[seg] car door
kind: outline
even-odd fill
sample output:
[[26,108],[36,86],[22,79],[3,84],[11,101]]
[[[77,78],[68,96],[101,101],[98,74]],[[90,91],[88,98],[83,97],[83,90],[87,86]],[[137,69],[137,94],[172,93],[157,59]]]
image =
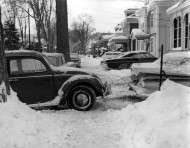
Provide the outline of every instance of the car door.
[[22,57],[24,58],[19,58],[11,59],[7,62],[9,62],[8,68],[9,66],[9,80],[11,88],[16,92],[20,101],[25,103],[28,104],[42,103],[54,99],[55,95],[54,90],[53,76],[51,72],[48,68],[46,64],[44,64],[44,62],[39,59],[37,59],[29,57]]

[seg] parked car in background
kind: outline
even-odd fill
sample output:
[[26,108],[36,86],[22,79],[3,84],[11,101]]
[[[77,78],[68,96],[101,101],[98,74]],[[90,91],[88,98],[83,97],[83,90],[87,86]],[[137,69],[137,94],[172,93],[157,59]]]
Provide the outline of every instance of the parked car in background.
[[81,68],[81,60],[78,53],[70,53],[70,61],[75,63],[77,68]]
[[116,57],[122,53],[120,52],[105,52],[102,56],[103,61],[104,60],[109,59]]
[[57,66],[65,66],[72,67],[76,67],[76,64],[73,62],[67,62],[66,63],[64,54],[60,53],[44,53],[46,52],[42,53],[48,58],[52,65]]
[[135,51],[133,52],[124,52],[122,53],[118,56],[114,58],[105,60],[102,63],[103,67],[106,69],[129,69],[133,63],[137,63],[152,62],[156,60],[158,58],[156,58],[148,52],[142,52],[144,51],[140,52]]
[[[159,90],[160,74],[160,63],[161,59],[159,57],[159,59],[151,63],[136,63],[131,66],[132,72],[132,81],[130,84],[131,88],[140,94],[149,94],[157,90]],[[173,53],[168,53],[163,56],[163,70],[162,81],[166,80],[168,78],[173,81],[174,81],[183,85],[190,86],[190,52],[177,52]]]
[[11,87],[17,94],[21,102],[25,103],[31,107],[36,108],[46,106],[63,106],[67,104],[70,108],[81,111],[86,111],[91,109],[94,105],[96,101],[96,97],[107,95],[109,90],[106,84],[108,83],[103,84],[99,77],[97,75],[88,72],[81,69],[70,67],[63,67],[65,66],[57,67],[53,66],[44,54],[38,52],[25,50],[20,50],[16,51],[6,51],[7,68],[9,77],[9,82]]

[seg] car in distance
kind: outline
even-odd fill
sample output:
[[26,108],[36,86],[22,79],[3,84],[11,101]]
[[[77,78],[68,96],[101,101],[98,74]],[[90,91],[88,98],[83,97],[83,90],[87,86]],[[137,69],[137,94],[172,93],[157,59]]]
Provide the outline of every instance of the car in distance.
[[70,61],[75,63],[77,68],[81,68],[81,60],[78,53],[70,53]]
[[66,104],[71,108],[81,111],[86,111],[91,109],[94,105],[96,101],[96,96],[103,96],[109,93],[105,91],[111,90],[107,88],[106,82],[104,85],[98,76],[92,73],[90,73],[81,69],[70,67],[54,67],[49,61],[46,56],[41,53],[33,51],[21,50],[16,51],[7,51],[6,53],[7,69],[9,77],[9,82],[11,87],[13,91],[17,92],[19,98],[21,102],[25,103],[32,107],[51,106],[65,106]]
[[138,51],[134,51],[132,52],[124,52],[120,54],[120,55],[115,58],[109,59],[103,61],[102,64],[105,69],[129,69],[133,63],[137,63],[152,62],[156,60],[158,58],[156,58],[148,52],[141,51],[143,52]]
[[64,54],[60,53],[47,53],[43,52],[44,55],[47,56],[47,57],[54,67],[55,66],[65,66],[72,67],[76,67],[76,64],[73,62],[67,62],[66,63]]
[[122,53],[120,52],[105,52],[102,56],[103,61],[104,60],[109,59],[116,57]]
[[[136,63],[131,66],[132,72],[132,82],[130,83],[131,89],[132,89],[140,94],[150,94],[155,91],[159,90],[160,76],[160,64],[161,58],[160,58],[155,61],[151,63]],[[190,52],[184,51],[185,52],[180,52],[168,53],[163,56],[163,68],[162,81],[166,80],[167,78],[177,83],[188,86],[190,87]]]

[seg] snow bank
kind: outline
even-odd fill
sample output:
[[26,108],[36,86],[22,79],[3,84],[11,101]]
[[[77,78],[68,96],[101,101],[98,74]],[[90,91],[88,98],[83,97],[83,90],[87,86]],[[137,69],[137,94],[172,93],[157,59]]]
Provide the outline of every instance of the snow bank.
[[8,101],[5,103],[0,103],[0,147],[3,148],[9,148],[16,147],[23,148],[25,147],[30,148],[39,147],[44,148],[53,147],[55,140],[57,144],[60,143],[56,141],[56,136],[59,135],[59,131],[54,123],[49,120],[46,117],[46,115],[29,108],[28,106],[18,100],[16,93],[12,92],[11,91],[11,96],[8,96]]
[[151,94],[147,100],[133,105],[129,105],[129,106],[120,111],[110,111],[108,115],[110,119],[118,123],[122,123],[124,128],[123,133],[125,134],[125,138],[122,140],[123,144],[127,146],[127,148],[186,148],[190,147],[189,138],[190,140],[190,88],[173,82],[168,80],[166,80],[163,85],[160,91],[154,92],[156,93]]
[[[189,148],[190,130],[190,88],[167,80],[164,83],[160,91],[151,94],[147,100],[137,103],[133,105],[129,105],[121,110],[112,110],[106,111],[94,110],[87,112],[79,112],[72,110],[54,111],[50,110],[46,111],[36,111],[31,109],[26,105],[18,100],[16,93],[11,92],[11,96],[8,96],[8,102],[4,103],[0,103],[0,148],[62,148],[72,148],[74,147],[81,148],[85,147],[90,148],[106,148],[104,147],[114,148]],[[121,71],[104,71],[99,64],[100,59],[94,59],[90,57],[84,57],[83,66],[82,67],[94,72],[100,72],[101,77],[114,83],[114,88],[113,97],[126,92],[123,82],[126,78],[128,71],[123,70]],[[84,65],[88,63],[90,67]],[[106,100],[104,100],[106,105]]]

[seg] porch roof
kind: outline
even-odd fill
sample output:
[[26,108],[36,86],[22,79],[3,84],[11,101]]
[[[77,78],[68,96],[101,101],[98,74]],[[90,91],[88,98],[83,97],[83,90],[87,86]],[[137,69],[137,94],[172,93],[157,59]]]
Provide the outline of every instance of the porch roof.
[[112,37],[109,41],[109,43],[113,42],[118,44],[121,43],[128,43],[128,41],[129,37],[123,36],[114,36],[116,37]]
[[172,6],[167,9],[166,13],[168,14],[172,13],[170,12],[175,9],[179,6],[180,2],[179,0],[179,2]]
[[143,40],[149,38],[150,38],[150,34],[148,34],[144,33],[141,29],[132,29],[131,35],[131,39]]

